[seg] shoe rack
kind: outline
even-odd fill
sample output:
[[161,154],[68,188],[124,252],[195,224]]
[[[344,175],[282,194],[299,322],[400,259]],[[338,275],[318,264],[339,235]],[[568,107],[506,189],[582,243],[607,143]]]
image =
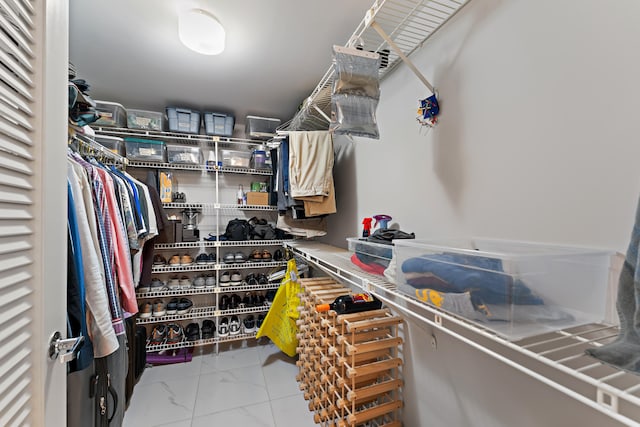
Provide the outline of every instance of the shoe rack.
[[315,305],[333,302],[336,297],[353,291],[330,278],[301,279],[301,294],[300,317],[297,321],[299,345],[297,349],[299,373],[296,378],[317,424],[327,427],[350,427],[362,425],[373,425],[389,427],[401,425],[400,411],[402,407],[401,392],[403,383],[401,377],[402,360],[400,356],[402,340],[398,335],[398,327],[402,322],[402,318],[393,314],[386,308],[338,316],[334,311],[319,313],[315,311]]
[[[143,181],[149,169],[172,172],[178,191],[186,195],[186,200],[162,204],[167,214],[180,218],[184,209],[197,209],[200,235],[198,241],[158,243],[154,245],[154,254],[162,256],[166,263],[154,263],[152,270],[153,280],[164,282],[164,288],[152,287],[147,291],[135,293],[139,304],[162,302],[166,305],[172,300],[187,298],[194,304],[187,314],[153,315],[137,319],[137,324],[146,326],[148,338],[147,351],[151,352],[210,345],[218,352],[220,343],[254,338],[260,322],[269,309],[267,294],[276,290],[280,282],[247,283],[246,278],[251,274],[267,276],[271,273],[286,268],[286,260],[273,257],[278,249],[284,254],[283,240],[220,241],[204,239],[223,234],[230,219],[264,218],[275,225],[277,214],[276,206],[258,205],[237,205],[235,193],[240,184],[247,192],[253,180],[265,180],[272,175],[272,170],[222,166],[218,163],[208,164],[204,160],[214,157],[221,160],[221,150],[241,150],[248,152],[266,142],[213,136],[102,127],[95,132],[107,136],[146,138],[162,140],[169,144],[201,148],[202,164],[184,164],[128,160],[127,171]],[[151,342],[155,326],[179,324],[183,330],[182,339],[169,341],[166,337],[158,342]],[[197,323],[201,329],[205,319],[213,320],[215,332],[212,337],[203,338],[201,332],[197,339],[187,340],[186,328],[191,323]],[[239,273],[243,279],[233,284],[220,280],[226,274]],[[244,254],[237,262],[225,262],[225,254]],[[251,259],[251,253],[269,253],[270,259]],[[209,263],[196,263],[198,254],[210,255]],[[265,303],[251,304],[251,297],[258,297]],[[225,299],[237,303],[220,306]],[[169,261],[176,256],[180,259],[179,263]],[[173,279],[178,279],[178,284],[169,286]],[[249,296],[249,305],[242,301]],[[231,325],[236,318],[240,325]],[[195,286],[198,277],[204,278]]]

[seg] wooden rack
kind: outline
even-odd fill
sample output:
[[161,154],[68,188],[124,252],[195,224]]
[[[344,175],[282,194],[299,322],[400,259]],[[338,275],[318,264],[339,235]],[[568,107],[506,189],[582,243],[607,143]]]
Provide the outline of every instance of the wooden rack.
[[403,341],[398,335],[398,327],[402,322],[401,318],[392,314],[386,308],[351,314],[338,315],[333,311],[320,313],[315,310],[315,305],[333,302],[337,296],[352,293],[350,289],[330,278],[301,279],[300,317],[297,321],[299,332],[298,362],[299,372],[297,379],[317,423],[327,427],[351,427],[373,422],[378,426],[400,426],[400,410],[402,406],[400,395],[402,384],[400,377],[402,362],[399,351]]

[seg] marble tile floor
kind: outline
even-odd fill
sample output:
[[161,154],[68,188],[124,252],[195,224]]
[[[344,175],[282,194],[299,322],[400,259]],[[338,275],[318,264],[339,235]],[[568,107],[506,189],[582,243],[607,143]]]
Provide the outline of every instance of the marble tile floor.
[[295,379],[298,370],[293,359],[287,356],[268,340],[256,343],[240,342],[221,345],[217,355],[209,348],[196,348],[191,362],[161,366],[147,367],[135,388],[124,418],[123,427],[189,427],[222,426],[265,427],[316,427],[313,417]]

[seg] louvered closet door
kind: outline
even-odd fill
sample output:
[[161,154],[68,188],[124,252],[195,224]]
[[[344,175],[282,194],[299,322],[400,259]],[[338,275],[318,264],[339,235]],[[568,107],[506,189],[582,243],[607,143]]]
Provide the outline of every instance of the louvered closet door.
[[0,354],[0,426],[62,426],[66,424],[66,365],[49,360],[47,354],[49,337],[56,329],[66,338],[66,176],[65,171],[67,64],[68,2],[62,1],[0,0]]

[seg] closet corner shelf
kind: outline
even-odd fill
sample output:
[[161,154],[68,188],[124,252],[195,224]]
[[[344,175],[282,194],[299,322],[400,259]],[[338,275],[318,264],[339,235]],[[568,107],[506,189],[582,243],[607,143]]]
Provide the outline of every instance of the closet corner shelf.
[[508,341],[485,329],[462,318],[411,298],[398,291],[397,287],[382,278],[361,271],[350,262],[351,253],[343,249],[317,242],[306,242],[296,241],[284,243],[294,254],[339,280],[375,294],[386,304],[427,325],[458,340],[588,406],[625,425],[636,426],[640,423],[640,376],[606,365],[584,353],[585,347],[603,345],[618,334],[617,327],[604,324],[587,324],[541,334],[516,341]]
[[[383,79],[403,61],[423,45],[428,39],[471,0],[376,0],[345,45],[351,48],[363,46],[365,50],[375,52],[388,51],[388,62],[386,66],[379,69],[379,79]],[[303,105],[292,119],[280,126],[280,131],[315,130],[327,130],[329,124],[327,119],[331,114],[331,87],[333,82],[334,70],[331,66],[310,95],[304,100]],[[383,31],[392,44],[385,40],[379,31]],[[427,81],[420,74],[422,82]],[[414,66],[409,64],[413,71]]]
[[208,241],[204,240],[195,242],[160,243],[154,244],[154,249],[159,250],[184,249],[214,248],[219,247],[237,247],[270,246],[282,246],[284,242],[293,241],[293,240],[288,239],[286,240],[257,240],[235,241]]

